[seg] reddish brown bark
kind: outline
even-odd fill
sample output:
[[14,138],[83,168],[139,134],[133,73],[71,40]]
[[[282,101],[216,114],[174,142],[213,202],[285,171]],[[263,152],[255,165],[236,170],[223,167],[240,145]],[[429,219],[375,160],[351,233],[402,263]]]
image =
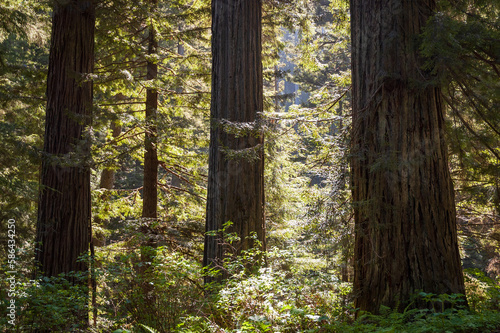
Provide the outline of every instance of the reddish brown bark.
[[[258,112],[263,112],[263,83],[261,57],[261,1],[251,0],[234,1],[220,0],[212,0],[212,52],[213,58],[212,79],[211,120],[208,193],[207,204],[206,231],[216,231],[223,228],[224,223],[230,221],[234,224],[227,232],[236,232],[242,241],[234,244],[237,252],[254,246],[254,242],[246,238],[254,231],[265,248],[264,195],[264,175],[263,136],[257,127]],[[223,258],[226,250],[221,244],[224,240],[219,236],[205,236],[204,266],[218,265]],[[237,136],[229,133],[222,125],[224,121],[229,121],[237,125],[243,123],[254,123],[254,133]],[[255,158],[251,159],[240,156],[229,157],[227,151],[237,152],[245,149],[250,150]]]
[[54,276],[72,271],[88,271],[87,262],[77,260],[79,256],[88,254],[90,239],[91,208],[90,189],[90,142],[84,138],[84,132],[91,123],[92,109],[92,84],[87,75],[93,72],[94,50],[94,28],[95,22],[93,1],[74,1],[61,5],[54,5],[47,85],[47,103],[44,145],[44,155],[40,177],[41,188],[39,196],[36,245],[37,249],[35,257],[37,264],[37,272],[47,276]]
[[[412,295],[420,290],[430,293],[464,293],[464,284],[457,242],[456,217],[453,186],[448,169],[447,146],[444,140],[444,109],[440,94],[440,89],[430,83],[431,76],[420,69],[422,62],[418,55],[418,35],[435,8],[435,0],[406,1],[402,0],[383,0],[375,1],[351,0],[353,98],[352,169],[356,230],[354,275],[355,306],[365,311],[378,312],[381,305],[402,309],[407,305]],[[427,306],[422,302],[416,306]]]

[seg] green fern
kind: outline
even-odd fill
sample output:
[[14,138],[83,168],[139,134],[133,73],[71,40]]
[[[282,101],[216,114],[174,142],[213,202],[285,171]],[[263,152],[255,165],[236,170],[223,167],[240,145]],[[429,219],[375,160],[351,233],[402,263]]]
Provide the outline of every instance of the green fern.
[[141,324],[138,324],[148,332],[151,333],[158,333],[160,332],[156,330],[145,325]]

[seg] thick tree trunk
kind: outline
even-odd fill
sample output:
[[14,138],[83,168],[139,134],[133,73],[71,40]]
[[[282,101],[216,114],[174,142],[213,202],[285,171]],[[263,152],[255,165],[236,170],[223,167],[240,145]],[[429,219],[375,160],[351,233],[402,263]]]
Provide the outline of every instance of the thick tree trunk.
[[[263,84],[261,54],[261,0],[244,0],[238,1],[212,0],[212,53],[213,57],[212,78],[211,123],[206,231],[216,231],[222,229],[226,222],[231,221],[234,225],[226,232],[236,232],[242,240],[234,245],[237,252],[254,247],[255,243],[247,238],[254,231],[265,249],[264,194],[264,175],[263,137],[258,124],[258,112],[263,112]],[[205,267],[219,264],[228,249],[223,245],[222,235],[205,237],[204,262]],[[226,120],[237,126],[247,122],[253,125],[251,133],[230,134],[226,128],[222,125]],[[238,155],[229,157],[228,152],[242,152],[245,149],[253,158]],[[206,282],[212,280],[207,277]]]
[[87,75],[93,71],[94,51],[94,27],[95,21],[93,1],[71,1],[64,5],[54,5],[47,91],[48,100],[47,104],[44,143],[44,154],[40,181],[42,187],[39,196],[36,244],[37,249],[35,257],[37,265],[37,272],[47,276],[54,276],[72,271],[88,271],[87,262],[77,260],[79,256],[87,254],[89,250],[91,213],[90,180],[90,142],[83,138],[85,129],[91,124],[92,104],[92,84]]
[[[54,4],[47,84],[47,105],[42,166],[40,178],[41,189],[39,194],[35,260],[35,275],[54,276],[64,273],[81,271],[88,277],[88,263],[84,260],[78,260],[80,256],[89,254],[91,235],[90,152],[90,140],[84,137],[84,131],[91,125],[93,92],[89,74],[93,72],[94,54],[94,30],[95,22],[93,1],[71,1],[61,5]],[[84,309],[75,313],[84,324],[88,324],[88,311]],[[70,282],[86,285],[89,280],[66,276]],[[35,330],[37,332],[50,332],[48,328]]]
[[[407,305],[411,295],[420,290],[436,294],[449,293],[464,293],[464,284],[457,242],[456,217],[453,187],[448,169],[447,146],[444,140],[444,112],[439,89],[430,84],[429,75],[420,69],[422,63],[418,56],[418,35],[435,8],[435,0],[381,0],[375,1],[351,0],[353,100],[353,146],[352,171],[356,229],[354,290],[356,298],[355,306],[365,311],[378,312],[381,305],[402,309]],[[427,306],[421,302],[415,306]]]

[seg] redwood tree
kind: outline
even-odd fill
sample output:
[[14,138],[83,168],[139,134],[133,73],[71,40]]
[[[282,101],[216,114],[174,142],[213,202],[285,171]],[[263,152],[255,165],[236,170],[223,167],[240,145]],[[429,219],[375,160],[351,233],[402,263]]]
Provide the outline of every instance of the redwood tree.
[[[456,218],[453,186],[448,169],[447,146],[444,139],[444,108],[439,88],[432,84],[432,76],[421,69],[422,61],[418,53],[418,37],[423,27],[435,9],[435,0],[379,0],[375,1],[351,0],[352,66],[353,90],[352,170],[356,233],[354,262],[355,274],[354,278],[355,306],[365,311],[378,312],[381,305],[402,309],[408,305],[411,295],[421,291],[437,294],[448,293],[464,293],[464,283],[457,241]],[[422,301],[416,306],[427,306]]]
[[89,75],[93,71],[94,57],[94,34],[95,18],[93,1],[73,0],[64,2],[54,2],[49,67],[47,82],[47,105],[42,167],[40,176],[41,188],[39,197],[36,244],[37,248],[35,257],[38,272],[46,276],[54,276],[72,271],[88,271],[87,262],[78,260],[79,256],[87,254],[89,250],[91,213],[90,180],[90,141],[84,138],[84,133],[91,123],[93,90]]
[[[263,136],[258,127],[258,112],[263,112],[263,82],[261,56],[261,0],[230,1],[226,0],[212,0],[212,75],[211,126],[209,155],[209,170],[206,227],[207,232],[216,232],[222,229],[224,224],[229,221],[234,224],[225,232],[236,232],[241,241],[233,244],[238,252],[253,247],[254,243],[249,237],[254,231],[263,248],[265,236],[263,172],[264,174]],[[228,251],[222,234],[207,234],[205,238],[204,259],[204,267],[218,265]]]

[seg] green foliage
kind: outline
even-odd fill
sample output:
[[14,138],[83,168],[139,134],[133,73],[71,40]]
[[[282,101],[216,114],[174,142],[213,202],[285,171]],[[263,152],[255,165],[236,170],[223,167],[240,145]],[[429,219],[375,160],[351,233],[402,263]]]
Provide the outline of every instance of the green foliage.
[[442,95],[448,106],[447,123],[447,130],[453,179],[455,184],[458,213],[459,231],[462,241],[462,250],[465,268],[479,268],[486,271],[492,277],[500,277],[500,270],[497,266],[500,259],[498,236],[498,215],[500,211],[500,201],[498,181],[500,174],[500,115],[498,111],[500,103],[500,49],[498,41],[500,37],[500,5],[499,1],[466,0],[440,1],[440,10],[429,22],[422,36],[421,51],[426,60],[424,70],[434,75],[436,84],[442,86]]
[[224,257],[214,266],[204,267],[204,276],[215,278],[214,282],[205,286],[206,291],[209,293],[217,292],[221,286],[219,282],[220,278],[225,278],[235,276],[245,276],[254,273],[265,264],[264,259],[265,253],[262,249],[262,244],[255,232],[252,232],[246,239],[251,240],[252,248],[240,251],[239,248],[240,236],[235,232],[230,232],[233,222],[229,221],[224,224],[222,229],[218,230],[212,230],[205,233],[209,236],[218,237],[219,245],[224,247],[225,251]]
[[470,1],[456,1],[452,2],[442,1],[442,11],[436,14],[428,24],[423,34],[422,53],[427,59],[425,69],[433,73],[440,85],[444,87],[443,96],[449,107],[448,127],[450,143],[454,166],[457,170],[455,176],[461,188],[460,194],[472,203],[482,205],[493,205],[498,208],[497,180],[499,175],[499,134],[500,118],[497,111],[500,101],[500,75],[498,70],[500,49],[498,41],[500,37],[500,22],[499,18],[500,8],[498,2]]
[[347,283],[341,283],[331,274],[326,274],[316,271],[304,272],[294,265],[290,268],[290,254],[275,249],[270,251],[267,260],[270,266],[261,268],[258,273],[249,275],[241,274],[233,275],[220,286],[217,293],[212,293],[205,306],[204,315],[190,315],[182,319],[176,330],[180,332],[358,332],[485,332],[500,327],[500,316],[498,311],[487,310],[483,307],[480,312],[472,312],[463,307],[463,295],[436,295],[424,292],[415,295],[413,302],[426,303],[428,308],[414,308],[410,306],[402,313],[385,307],[381,308],[380,315],[365,313],[355,320],[350,296],[351,286]]
[[476,268],[477,269],[465,269],[465,278],[467,290],[468,302],[471,310],[478,312],[489,311],[500,311],[500,286],[498,282],[486,276],[484,272]]
[[292,65],[286,79],[299,85],[300,89],[294,97],[310,95],[301,105],[290,105],[286,113],[276,114],[277,118],[283,125],[282,133],[293,132],[289,154],[290,162],[295,168],[294,172],[305,179],[297,186],[300,199],[294,214],[287,221],[296,232],[287,236],[296,240],[294,250],[301,253],[312,253],[318,260],[327,261],[330,269],[347,280],[349,260],[352,255],[353,231],[350,202],[348,157],[349,158],[350,110],[349,93],[350,89],[349,52],[349,34],[347,28],[348,7],[345,1],[320,1],[310,3],[311,11],[309,30],[305,32],[299,29],[296,39],[289,40],[285,62],[290,61]]
[[[44,115],[43,110],[45,102],[44,94],[48,60],[48,11],[45,5],[29,1],[9,1],[0,5],[0,74],[0,191],[0,220],[16,219],[16,242],[19,248],[34,237],[33,223],[36,219],[36,204],[38,188],[38,177],[40,159],[39,152],[43,144]],[[0,225],[0,255],[2,262],[6,259],[7,233],[7,224],[3,222]]]
[[[206,148],[208,144],[208,85],[209,79],[208,30],[201,26],[208,25],[209,16],[208,3],[204,1],[193,3],[180,1],[159,2],[156,7],[149,1],[134,3],[119,1],[101,3],[98,9],[98,21],[96,35],[96,62],[95,79],[97,112],[94,124],[95,139],[93,149],[96,177],[102,169],[115,170],[115,189],[96,189],[93,194],[93,212],[102,238],[118,239],[123,226],[133,226],[150,228],[150,233],[163,234],[168,229],[178,234],[181,229],[187,231],[188,235],[201,233],[204,209],[203,205],[206,177]],[[141,193],[145,134],[151,125],[151,120],[144,118],[146,88],[158,90],[158,116],[155,123],[158,134],[157,149],[159,161],[159,219],[151,224],[141,219]],[[150,27],[154,27],[158,38],[159,46],[154,55],[147,55],[147,39]],[[158,78],[155,82],[145,81],[146,61],[154,61],[158,66]],[[113,128],[121,128],[121,133],[113,135]],[[133,231],[129,227],[127,234]],[[126,23],[121,19],[126,16]]]
[[157,333],[160,332],[147,326],[142,324],[140,324],[140,328],[141,326],[146,332],[151,333]]
[[[308,274],[298,274],[282,268],[288,266],[291,258],[289,253],[275,249],[267,253],[268,267],[263,267],[255,274],[247,275],[242,272],[231,275],[211,298],[207,304],[209,316],[203,320],[198,317],[197,322],[205,325],[205,331],[214,331],[213,329],[225,330],[233,332],[267,332],[288,331],[293,332],[317,328],[330,321],[349,318],[348,295],[351,288],[346,284],[341,284],[331,275],[318,272],[312,272]],[[233,260],[242,261],[246,260],[246,254]],[[179,330],[189,332],[189,328],[181,326]]]
[[[200,284],[201,266],[194,260],[186,257],[179,252],[173,251],[165,247],[150,249],[154,252],[153,263],[142,263],[139,250],[122,252],[118,243],[116,247],[109,247],[98,252],[97,256],[98,314],[98,327],[105,330],[116,329],[120,327],[136,327],[138,332],[147,327],[161,332],[170,331],[180,323],[181,318],[187,313],[194,313],[203,301],[203,290]],[[147,267],[147,274],[141,274],[141,267]],[[144,284],[149,287],[144,289]]]
[[[88,289],[86,285],[87,279],[87,274],[80,272],[72,272],[56,277],[45,277],[35,280],[28,280],[24,277],[16,276],[16,285],[15,296],[10,298],[15,300],[16,312],[16,325],[7,324],[8,317],[4,316],[0,320],[0,325],[6,328],[9,328],[9,332],[28,332],[36,329],[45,330],[49,330],[52,332],[85,332],[87,324],[85,317],[88,307]],[[8,300],[8,297],[2,297],[2,312],[7,313],[6,309]],[[74,285],[68,281],[68,277],[81,282]]]
[[[137,253],[123,253],[118,249],[98,254],[98,293],[99,315],[97,325],[86,330],[93,332],[249,332],[442,332],[488,332],[500,327],[500,314],[492,309],[488,298],[478,298],[475,308],[477,312],[471,312],[461,306],[462,295],[436,295],[428,293],[420,293],[414,297],[431,305],[424,309],[407,308],[403,313],[387,308],[382,308],[380,315],[363,314],[355,321],[351,300],[351,286],[347,283],[341,283],[333,275],[314,271],[297,270],[296,266],[289,267],[291,254],[275,249],[269,252],[267,259],[268,267],[262,267],[257,274],[234,274],[219,287],[218,292],[207,298],[200,284],[201,267],[199,263],[164,248],[156,249],[156,256],[151,266],[151,294],[142,295],[140,276],[136,274],[135,265],[141,263]],[[78,332],[78,311],[86,306],[89,300],[84,287],[71,285],[63,277],[55,278],[45,278],[35,283],[28,281],[19,283],[18,311],[18,331],[22,332],[31,327],[50,328],[56,332]],[[482,274],[473,272],[477,277],[495,289],[487,292],[498,299],[498,286]]]
[[463,310],[447,310],[444,312],[432,312],[424,310],[414,310],[403,313],[393,312],[387,308],[384,313],[378,316],[368,315],[361,318],[351,325],[340,323],[324,327],[326,332],[397,332],[414,333],[447,332],[489,332],[494,330],[500,326],[500,317],[497,313],[491,312],[483,314],[476,314]]

